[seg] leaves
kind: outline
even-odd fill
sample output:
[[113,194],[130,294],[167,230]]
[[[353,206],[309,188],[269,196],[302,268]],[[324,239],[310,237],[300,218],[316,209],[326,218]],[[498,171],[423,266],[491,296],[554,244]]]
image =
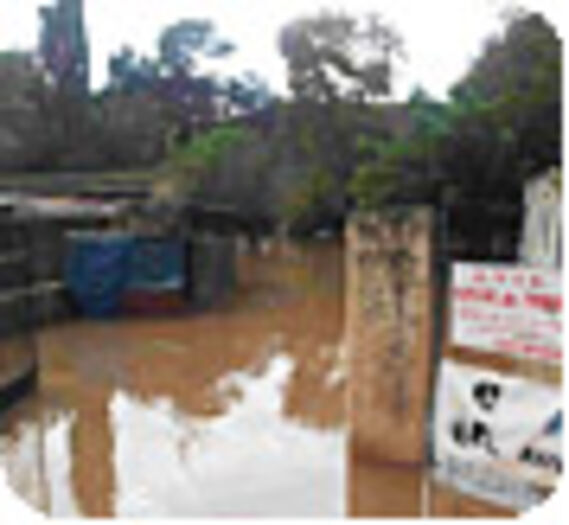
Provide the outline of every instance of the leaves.
[[383,140],[363,136],[357,140],[358,151],[364,160],[355,173],[350,189],[361,207],[380,206],[393,190],[406,198],[433,198],[433,192],[440,195],[449,187],[467,197],[510,200],[516,199],[525,178],[560,163],[561,115],[560,73],[561,69],[561,45],[553,29],[538,15],[525,14],[513,18],[503,38],[490,41],[470,72],[454,86],[446,103],[435,101],[420,87],[411,94],[407,106],[412,122],[412,131],[404,138]]
[[171,163],[176,169],[191,170],[197,169],[206,171],[215,169],[217,163],[235,147],[244,142],[247,138],[247,132],[241,128],[229,125],[216,128],[208,133],[195,137],[189,144],[178,146],[171,155]]
[[292,223],[302,220],[303,217],[317,212],[319,207],[325,204],[330,195],[334,185],[333,178],[331,174],[321,168],[313,167],[307,173],[298,186],[294,188],[290,193],[284,204],[283,214],[286,220]]
[[280,49],[288,64],[289,72],[289,84],[298,99],[303,98],[320,102],[333,102],[337,97],[353,93],[373,98],[390,93],[392,61],[401,55],[402,39],[394,29],[375,15],[362,19],[340,12],[323,11],[316,16],[297,19],[283,29],[280,36]]

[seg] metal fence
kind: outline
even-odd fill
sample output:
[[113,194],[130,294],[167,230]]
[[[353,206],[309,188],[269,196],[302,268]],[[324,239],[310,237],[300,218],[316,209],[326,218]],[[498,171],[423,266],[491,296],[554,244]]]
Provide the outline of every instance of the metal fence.
[[34,280],[32,268],[31,225],[25,221],[17,219],[10,210],[0,210],[0,410],[6,409],[18,398],[35,385],[37,377],[38,357],[35,338],[35,321],[33,299]]

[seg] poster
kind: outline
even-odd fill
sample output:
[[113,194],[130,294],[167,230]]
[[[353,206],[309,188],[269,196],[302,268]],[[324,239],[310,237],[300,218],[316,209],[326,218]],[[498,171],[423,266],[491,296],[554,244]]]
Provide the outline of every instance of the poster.
[[460,263],[453,266],[452,307],[452,344],[483,351],[497,352],[517,357],[560,363],[562,359],[562,275],[558,270],[491,264],[466,264]]
[[435,443],[436,477],[473,496],[513,509],[526,510],[539,502],[543,494],[555,488],[563,470],[562,445],[562,396],[558,389],[527,380],[505,376],[496,372],[458,364],[445,360],[442,364],[437,393],[435,424]]

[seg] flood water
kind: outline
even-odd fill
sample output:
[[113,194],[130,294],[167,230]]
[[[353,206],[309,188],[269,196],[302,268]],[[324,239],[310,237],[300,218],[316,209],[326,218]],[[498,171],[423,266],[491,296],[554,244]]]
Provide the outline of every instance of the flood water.
[[53,328],[40,334],[41,383],[40,392],[0,420],[0,461],[13,488],[30,504],[53,516],[338,516],[346,514],[346,492],[345,351],[343,343],[343,255],[341,245],[330,241],[306,246],[271,247],[260,254],[239,256],[239,289],[226,305],[211,312],[158,320],[125,319],[108,323],[81,321]]

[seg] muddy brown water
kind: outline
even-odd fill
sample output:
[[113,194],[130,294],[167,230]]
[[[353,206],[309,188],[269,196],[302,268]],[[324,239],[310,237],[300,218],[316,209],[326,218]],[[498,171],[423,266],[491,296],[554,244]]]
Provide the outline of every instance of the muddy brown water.
[[1,419],[0,460],[14,490],[30,504],[53,516],[280,516],[343,515],[346,511],[346,440],[343,328],[343,253],[340,244],[328,242],[302,247],[272,248],[259,255],[239,257],[239,288],[227,304],[212,312],[168,320],[126,319],[106,323],[82,321],[44,331],[40,338],[41,384],[38,394]]

